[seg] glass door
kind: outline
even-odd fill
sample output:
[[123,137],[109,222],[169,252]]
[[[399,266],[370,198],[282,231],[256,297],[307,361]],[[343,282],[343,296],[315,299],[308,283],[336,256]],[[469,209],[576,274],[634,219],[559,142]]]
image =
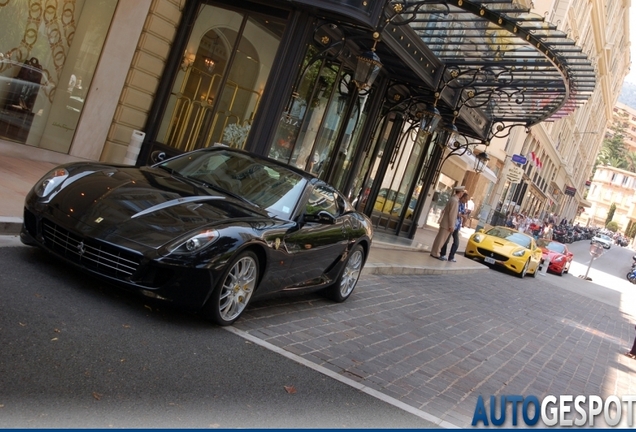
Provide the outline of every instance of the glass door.
[[270,72],[285,26],[284,20],[245,11],[234,11],[211,5],[202,5],[192,30],[158,135],[159,141],[181,151],[188,151],[217,144],[240,148],[244,147],[255,113],[259,108],[261,96]]

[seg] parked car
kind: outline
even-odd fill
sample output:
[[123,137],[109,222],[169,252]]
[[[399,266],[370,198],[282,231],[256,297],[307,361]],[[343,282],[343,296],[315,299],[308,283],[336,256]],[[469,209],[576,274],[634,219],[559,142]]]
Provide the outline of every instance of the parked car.
[[52,170],[36,183],[26,198],[21,240],[28,245],[35,245],[86,271],[149,297],[200,312],[220,325],[229,325],[238,319],[253,298],[285,291],[323,290],[335,302],[345,301],[354,290],[369,251],[373,234],[370,220],[359,212],[334,188],[309,174],[271,160],[238,150],[216,147],[187,153],[147,167],[82,162],[63,165]]
[[537,273],[542,256],[542,251],[537,246],[533,237],[508,227],[498,226],[485,231],[481,229],[472,235],[468,240],[465,252],[466,257],[483,262],[489,265],[505,267],[515,273],[522,278],[529,274],[534,277]]
[[403,204],[405,200],[405,195],[397,191],[385,188],[383,188],[378,192],[378,196],[374,205],[374,210],[385,213],[398,214],[401,212]]
[[600,233],[598,233],[592,237],[590,244],[595,242],[600,244],[606,249],[610,249],[613,242],[612,238],[607,235]]
[[558,274],[562,276],[564,273],[568,273],[573,259],[573,253],[569,251],[568,247],[564,244],[553,240],[539,239],[537,241],[537,245],[542,251],[542,259],[544,260],[549,259],[548,271]]

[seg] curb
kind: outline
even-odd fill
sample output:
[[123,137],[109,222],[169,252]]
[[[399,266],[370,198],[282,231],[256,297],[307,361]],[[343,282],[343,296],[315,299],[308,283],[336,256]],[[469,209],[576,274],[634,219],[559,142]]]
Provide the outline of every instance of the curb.
[[15,235],[19,234],[21,229],[23,220],[17,217],[12,217],[0,216],[0,235]]
[[411,275],[433,275],[456,274],[463,274],[489,271],[488,267],[482,265],[476,266],[463,266],[461,265],[455,268],[425,267],[407,266],[409,267],[370,263],[366,263],[361,273],[361,276],[372,275],[400,275],[404,276]]

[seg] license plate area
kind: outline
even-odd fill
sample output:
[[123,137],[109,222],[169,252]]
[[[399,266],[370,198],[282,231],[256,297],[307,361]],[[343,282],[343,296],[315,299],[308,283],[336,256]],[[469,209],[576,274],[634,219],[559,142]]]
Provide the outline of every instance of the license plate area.
[[484,260],[486,263],[491,264],[495,264],[496,262],[494,258],[489,257],[485,257]]

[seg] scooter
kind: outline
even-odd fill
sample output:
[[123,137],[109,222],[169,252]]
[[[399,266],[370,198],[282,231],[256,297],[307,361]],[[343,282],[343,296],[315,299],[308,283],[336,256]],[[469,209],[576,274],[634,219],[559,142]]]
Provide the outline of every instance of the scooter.
[[634,255],[631,269],[627,274],[626,277],[629,282],[633,284],[636,284],[636,255]]
[[633,284],[636,284],[636,268],[634,268],[629,272],[627,273],[626,277],[629,282]]

